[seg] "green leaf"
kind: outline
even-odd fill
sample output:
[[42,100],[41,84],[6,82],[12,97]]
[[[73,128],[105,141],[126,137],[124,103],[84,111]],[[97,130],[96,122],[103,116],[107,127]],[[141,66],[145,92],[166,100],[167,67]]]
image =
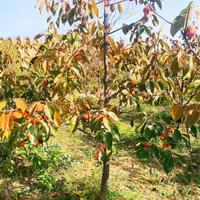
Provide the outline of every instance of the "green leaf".
[[141,160],[147,160],[151,157],[149,157],[149,152],[142,148],[137,151],[136,152],[136,156]]
[[49,104],[45,104],[47,105],[44,105],[44,112],[47,117],[52,121],[53,121],[53,117],[52,119],[53,114],[53,110]]
[[174,166],[174,161],[172,156],[170,153],[166,155],[164,155],[162,164],[163,166],[164,171],[167,173],[169,173],[173,170]]
[[74,22],[74,18],[75,12],[74,14],[74,9],[71,9],[68,15],[68,21],[69,25],[72,25]]
[[90,128],[91,128],[92,133],[96,133],[101,127],[101,123],[99,119],[95,118],[93,119],[92,119]]
[[112,134],[109,132],[105,134],[104,139],[104,143],[105,143],[108,150],[110,150],[112,148],[113,138]]
[[162,81],[158,81],[158,85],[161,90],[165,89],[164,88],[164,83]]
[[151,32],[149,28],[145,26],[143,26],[144,30],[149,37],[151,36]]
[[162,135],[161,134],[163,130],[163,125],[159,122],[154,123],[156,124],[156,131],[158,135]]
[[33,125],[32,124],[29,128],[30,136],[30,142],[33,144],[35,140],[35,138],[38,138],[39,134],[39,130],[37,126]]
[[159,8],[162,9],[162,5],[161,0],[156,0],[156,2]]
[[150,81],[149,84],[151,92],[154,93],[155,85],[153,81]]
[[198,130],[197,129],[195,126],[192,126],[190,129],[191,132],[194,137],[197,137]]
[[103,119],[103,123],[105,127],[108,131],[112,131],[110,130],[112,129],[110,121],[105,117]]
[[69,125],[70,132],[73,133],[75,132],[79,124],[79,118],[77,116],[73,116],[70,120]]
[[122,31],[125,35],[126,34],[131,30],[132,30],[132,29],[134,25],[133,24],[127,25],[128,24],[123,24],[122,27]]
[[200,91],[196,96],[195,98],[197,102],[200,102]]
[[43,120],[41,120],[41,122],[46,131],[47,134],[49,134],[50,130],[48,124]]
[[151,148],[151,152],[156,156],[154,157],[159,158],[160,153],[159,149],[156,145],[152,145]]
[[179,72],[179,67],[178,60],[176,57],[171,64],[171,70],[173,74],[173,76],[177,76],[178,70]]
[[107,155],[105,151],[101,152],[100,152],[98,156],[98,160],[100,161],[104,161],[107,157]]
[[111,132],[113,136],[114,136],[117,141],[120,141],[120,134],[117,126],[115,125],[113,125],[112,130],[112,132]]
[[171,26],[170,31],[171,35],[174,36],[175,36],[175,35],[180,29],[184,27],[185,23],[185,17],[183,16],[177,16],[174,20]]
[[143,134],[147,125],[147,122],[146,122],[139,127],[140,129],[139,130],[141,134]]
[[56,135],[56,131],[51,125],[50,127],[51,132],[55,137]]
[[138,88],[140,92],[144,92],[143,91],[147,92],[146,86],[145,83],[139,83]]
[[170,116],[168,116],[164,114],[164,115],[161,116],[161,117],[165,123],[166,122],[168,124],[172,123],[171,122],[171,120]]
[[151,138],[155,137],[156,133],[155,135],[155,130],[151,128],[147,127],[145,130],[145,136],[143,137],[147,138],[145,139],[149,141],[150,139],[151,141]]
[[181,140],[182,139],[182,135],[180,131],[177,129],[176,130],[175,128],[173,137],[176,142]]

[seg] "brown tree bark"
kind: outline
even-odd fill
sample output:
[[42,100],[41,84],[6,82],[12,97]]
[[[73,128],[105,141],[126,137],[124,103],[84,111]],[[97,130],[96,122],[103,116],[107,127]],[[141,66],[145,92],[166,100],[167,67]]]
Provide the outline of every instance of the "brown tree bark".
[[[103,51],[104,55],[103,59],[104,67],[104,72],[103,83],[104,89],[102,105],[103,108],[106,107],[107,103],[108,87],[109,82],[108,65],[108,45],[107,41],[108,31],[108,18],[107,7],[108,6],[104,5],[104,23],[103,21],[104,27],[103,46]],[[106,200],[107,198],[108,182],[110,170],[110,159],[111,158],[107,157],[103,160],[103,168],[101,184],[100,196],[100,200]]]
[[107,157],[106,158],[103,162],[103,171],[101,183],[100,199],[101,200],[106,200],[107,198],[108,182],[110,170],[110,159],[111,158]]

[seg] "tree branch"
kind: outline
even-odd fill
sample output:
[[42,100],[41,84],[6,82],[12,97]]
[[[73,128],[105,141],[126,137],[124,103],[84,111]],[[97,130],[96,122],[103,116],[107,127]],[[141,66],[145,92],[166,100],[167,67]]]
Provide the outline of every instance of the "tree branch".
[[107,103],[106,101],[107,97],[106,99],[108,92],[108,83],[109,79],[108,68],[108,45],[107,41],[108,31],[108,15],[106,6],[104,6],[104,19],[103,23],[104,27],[103,44],[103,59],[104,71],[103,84],[104,88],[103,99],[103,105],[101,106],[105,107]]
[[131,26],[132,26],[139,23],[140,21],[141,23],[143,19],[144,21],[144,17],[140,19],[139,20],[128,25],[125,25],[113,31],[109,32],[108,31],[108,35],[110,35],[121,30],[126,27]]
[[[125,2],[125,1],[129,1],[127,0],[123,0],[113,3],[109,4],[109,5],[113,5]],[[103,3],[103,0],[100,1],[96,3],[97,5]]]
[[128,1],[129,0],[123,0],[113,3],[109,4],[111,5],[114,5]]
[[100,1],[96,3],[97,5],[103,3],[103,1]]
[[172,22],[169,21],[163,17],[154,10],[152,11],[160,18],[167,23],[171,25],[172,25]]
[[106,99],[107,103],[108,102],[115,97],[121,92],[122,92],[122,89],[123,91],[126,87],[124,85],[121,87],[115,92],[108,97]]

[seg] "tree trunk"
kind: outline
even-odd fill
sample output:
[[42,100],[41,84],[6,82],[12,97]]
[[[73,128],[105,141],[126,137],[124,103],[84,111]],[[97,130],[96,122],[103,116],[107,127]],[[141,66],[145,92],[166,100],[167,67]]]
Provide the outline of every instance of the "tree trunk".
[[[103,56],[104,71],[103,84],[104,88],[103,95],[102,103],[101,107],[103,108],[106,107],[107,103],[108,87],[109,83],[108,64],[108,45],[107,41],[108,29],[108,17],[107,8],[110,8],[106,5],[104,5],[104,22],[103,20],[104,28],[103,45],[102,49],[103,49],[104,58]],[[110,168],[110,159],[111,158],[107,157],[103,160],[103,170],[101,184],[100,196],[100,200],[106,200],[107,198],[108,183]]]
[[106,200],[107,198],[108,181],[109,177],[110,165],[110,160],[108,156],[103,162],[103,171],[101,184],[100,199],[101,200]]
[[104,71],[103,84],[104,88],[103,97],[102,107],[105,107],[107,103],[108,86],[109,82],[108,65],[108,45],[107,41],[108,29],[108,15],[106,6],[104,4],[104,22],[103,20],[104,27],[103,44],[103,53],[104,57],[103,58]]

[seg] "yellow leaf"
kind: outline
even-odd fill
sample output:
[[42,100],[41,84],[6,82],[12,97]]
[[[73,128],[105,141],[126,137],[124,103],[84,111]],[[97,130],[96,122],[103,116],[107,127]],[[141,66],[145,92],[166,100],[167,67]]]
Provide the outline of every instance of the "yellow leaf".
[[6,107],[7,103],[6,101],[1,101],[0,104],[0,110],[1,110]]
[[178,63],[179,67],[185,67],[186,65],[186,60],[187,58],[184,52],[185,51],[180,50],[177,56]]
[[44,72],[47,73],[48,71],[48,64],[47,60],[46,60],[42,62],[42,67]]
[[27,107],[26,104],[24,100],[19,98],[15,98],[17,99],[14,99],[14,101],[16,105],[17,108],[22,110],[22,112],[26,112],[25,111]]
[[2,140],[7,139],[8,140],[10,138],[11,134],[11,130],[7,129],[6,129],[3,134],[2,136]]
[[38,102],[35,102],[29,106],[29,113],[34,114],[35,111],[38,104]]
[[59,126],[62,120],[61,116],[59,112],[54,112],[54,123],[58,126]]
[[96,2],[95,1],[95,0],[91,0],[91,6],[94,13],[98,18],[99,12]]
[[11,119],[12,113],[11,112],[9,113],[2,113],[0,116],[0,128],[4,131],[8,129],[9,130],[11,130],[12,122],[12,117]]
[[95,21],[91,23],[90,23],[88,28],[92,35],[94,33],[96,29],[95,24],[96,26],[96,22]]
[[122,4],[120,2],[118,5],[118,9],[119,13],[122,13]]
[[42,12],[42,10],[45,5],[47,0],[42,0],[42,1],[39,6],[39,11]]
[[4,121],[5,113],[2,113],[0,116],[0,127],[3,131],[4,124]]
[[183,107],[182,106],[178,104],[174,104],[172,107],[171,114],[172,119],[175,121],[179,120],[182,116],[183,114]]
[[86,11],[87,15],[89,15],[92,19],[93,17],[93,16],[91,4],[87,4],[86,7]]
[[13,112],[13,117],[16,119],[21,119],[23,116],[22,112],[18,111],[14,111],[16,112]]
[[108,111],[107,114],[111,120],[111,121],[116,122],[119,120],[118,117],[114,112]]

